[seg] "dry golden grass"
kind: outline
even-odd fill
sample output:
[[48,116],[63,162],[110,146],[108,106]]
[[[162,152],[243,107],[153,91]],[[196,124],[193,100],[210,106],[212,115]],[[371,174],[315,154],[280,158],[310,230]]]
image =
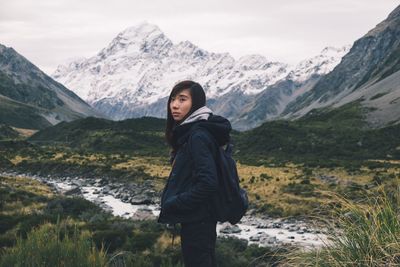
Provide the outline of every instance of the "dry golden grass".
[[[241,179],[241,186],[245,187],[248,192],[250,203],[256,204],[254,206],[261,207],[266,204],[267,204],[283,211],[283,214],[292,214],[296,211],[304,211],[305,214],[310,208],[310,203],[317,203],[320,201],[314,197],[309,198],[305,201],[305,197],[297,196],[291,194],[283,193],[282,188],[295,180],[297,176],[301,175],[303,170],[298,166],[292,165],[285,167],[271,167],[257,166],[259,167],[238,164],[238,172]],[[269,179],[262,179],[262,174],[269,176]]]
[[17,201],[13,201],[15,202],[5,204],[3,207],[3,211],[0,214],[12,216],[13,215],[27,215],[32,214],[37,211],[42,209],[47,205],[44,203],[32,203],[28,205],[21,203],[23,202]]
[[24,177],[17,177],[1,176],[0,179],[0,184],[3,185],[8,185],[13,188],[22,187],[26,188],[27,190],[28,191],[33,192],[31,191],[36,191],[36,188],[40,186],[41,184],[37,181]]
[[135,170],[140,169],[145,173],[152,176],[160,179],[153,180],[153,185],[156,191],[161,191],[164,187],[167,179],[171,170],[171,166],[168,163],[166,159],[159,157],[129,157],[126,161],[115,164],[111,167],[114,169]]
[[[165,232],[158,238],[158,239],[154,245],[157,251],[164,251],[168,248],[172,247],[172,234]],[[180,238],[179,234],[176,234],[175,237],[173,245],[173,247],[180,246]]]
[[7,185],[12,188],[22,188],[26,191],[32,193],[45,196],[50,197],[54,195],[50,188],[50,187],[30,178],[24,177],[8,177],[0,176],[0,185]]
[[56,152],[50,160],[60,160],[67,163],[72,163],[82,165],[90,163],[91,164],[102,163],[106,163],[108,158],[104,155],[100,153],[94,153],[89,155],[71,154],[63,152]]
[[400,160],[381,160],[375,159],[377,160],[371,159],[372,160],[368,160],[374,162],[387,163],[396,164],[400,164]]
[[[371,170],[365,167],[353,173],[347,171],[343,168],[335,168],[331,169],[325,168],[305,168],[301,165],[289,164],[283,167],[250,166],[237,162],[238,170],[241,181],[241,185],[246,188],[249,194],[250,202],[257,207],[261,207],[266,204],[279,208],[289,214],[294,210],[306,211],[321,204],[325,204],[330,201],[329,198],[323,197],[308,196],[308,197],[286,193],[281,190],[289,184],[294,182],[299,183],[303,178],[307,177],[311,184],[315,186],[316,190],[335,190],[335,188],[329,188],[328,184],[319,178],[322,175],[335,177],[338,183],[337,187],[346,187],[350,182],[362,185],[370,183],[377,172],[383,172],[400,176],[399,168],[392,167],[384,170],[379,169]],[[66,152],[57,152],[52,155],[51,160],[56,160],[83,165],[88,164],[111,165],[112,169],[128,171],[140,170],[154,178],[153,183],[155,190],[160,191],[164,188],[167,179],[171,170],[168,160],[164,157],[141,157],[117,154],[107,155],[99,153],[94,153],[87,155],[73,154]],[[26,157],[17,156],[11,160],[15,164],[25,160],[31,160]],[[392,163],[399,163],[400,161],[389,161]],[[303,173],[306,169],[308,173]]]
[[166,161],[161,159],[162,158],[146,157],[133,157],[127,160],[127,161],[116,164],[112,167],[115,169],[136,169],[140,168],[141,169],[146,173],[152,176],[155,176],[164,178],[169,176],[169,171],[170,173],[171,167],[165,163],[167,163]]
[[[39,196],[52,197],[54,194],[48,186],[41,183],[30,178],[22,177],[6,177],[0,176],[0,187],[3,187],[10,191],[14,191],[16,192],[21,191],[34,194]],[[11,202],[6,202],[2,208],[2,214],[6,215],[23,214],[31,214],[36,211],[41,209],[47,204],[38,202],[34,202],[27,204],[18,200]]]
[[349,181],[361,184],[365,184],[371,181],[372,177],[371,173],[368,172],[365,168],[361,173],[357,174],[351,174],[347,172],[344,168],[336,168],[333,170],[322,168],[318,168],[320,169],[314,169],[313,172],[314,176],[321,175],[335,176],[338,180],[338,183],[342,185],[346,185]]
[[24,160],[29,160],[30,158],[29,156],[25,156],[23,157],[19,155],[18,155],[13,158],[9,160],[15,165],[18,164]]
[[32,129],[28,129],[13,127],[12,126],[10,127],[17,131],[20,135],[27,138],[31,136],[37,132],[39,131],[37,130]]
[[[290,183],[299,182],[305,177],[309,178],[311,184],[315,185],[316,191],[332,190],[326,182],[322,181],[319,177],[322,175],[335,177],[337,181],[337,187],[346,187],[350,182],[362,185],[370,183],[378,170],[372,171],[366,168],[362,168],[358,173],[349,173],[343,168],[325,169],[327,168],[313,168],[311,173],[305,174],[302,166],[292,164],[285,167],[278,167],[250,166],[238,163],[238,172],[241,179],[241,185],[245,187],[249,194],[249,201],[259,207],[268,204],[282,210],[284,214],[302,213],[306,214],[311,212],[314,209],[331,202],[331,198],[324,195],[306,197],[282,192],[282,189]],[[383,170],[388,174],[392,173],[399,174],[399,168],[390,168]],[[262,178],[263,174],[271,178],[265,179]]]
[[66,153],[58,152],[57,154],[56,152],[52,159],[54,160],[58,160],[63,158],[65,154]]

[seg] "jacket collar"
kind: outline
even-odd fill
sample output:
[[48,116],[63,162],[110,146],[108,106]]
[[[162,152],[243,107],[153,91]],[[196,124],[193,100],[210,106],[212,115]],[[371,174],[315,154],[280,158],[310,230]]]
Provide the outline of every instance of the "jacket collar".
[[194,122],[200,120],[207,120],[209,116],[213,114],[212,110],[205,106],[203,106],[195,111],[181,123],[179,124],[182,125]]

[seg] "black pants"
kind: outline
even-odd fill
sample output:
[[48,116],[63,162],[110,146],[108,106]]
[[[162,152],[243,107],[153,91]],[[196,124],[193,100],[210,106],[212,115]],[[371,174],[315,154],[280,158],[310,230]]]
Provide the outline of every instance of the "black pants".
[[181,223],[181,246],[184,262],[185,267],[216,267],[215,247],[216,239],[216,221],[204,220],[199,222]]

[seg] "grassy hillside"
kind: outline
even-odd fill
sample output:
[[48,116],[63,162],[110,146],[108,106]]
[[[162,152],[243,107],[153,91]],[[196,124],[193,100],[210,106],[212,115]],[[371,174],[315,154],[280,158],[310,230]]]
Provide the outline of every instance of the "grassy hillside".
[[9,126],[4,124],[0,124],[0,140],[9,139],[15,139],[19,137],[20,136],[19,132],[14,129],[13,128]]
[[369,129],[363,118],[365,111],[356,101],[334,110],[316,110],[305,117],[295,121],[277,121],[267,122],[260,126],[237,136],[236,155],[243,163],[254,165],[285,162],[308,163],[321,166],[340,165],[350,161],[360,162],[371,159],[400,159],[400,141],[398,137],[400,133],[400,124],[380,129]]
[[48,109],[52,109],[56,107],[56,103],[59,105],[63,105],[62,101],[58,98],[56,93],[49,89],[42,86],[33,86],[28,83],[17,83],[9,76],[4,73],[0,72],[0,94],[14,100],[25,104],[29,104],[43,108]]
[[44,118],[40,115],[45,111],[40,110],[40,108],[35,107],[15,101],[1,95],[0,96],[0,123],[1,123],[21,128],[36,129],[43,129],[50,126],[52,125]]
[[164,140],[165,120],[156,118],[146,117],[138,119],[129,119],[121,121],[113,121],[91,117],[77,120],[71,122],[62,122],[53,127],[48,128],[37,133],[27,140],[41,144],[56,144],[66,146],[70,148],[88,151],[121,152],[144,155],[153,155],[168,154],[168,150]]
[[[315,110],[306,116],[296,121],[275,121],[267,122],[257,128],[244,132],[233,132],[232,137],[235,144],[235,157],[243,163],[251,165],[292,162],[326,166],[342,164],[350,160],[358,163],[371,159],[400,159],[400,141],[398,137],[400,133],[400,126],[396,125],[379,129],[370,129],[364,121],[364,116],[367,112],[358,102],[354,102],[337,109],[331,110],[327,109]],[[140,155],[155,156],[168,155],[168,148],[164,140],[165,119],[148,118],[132,119],[116,122],[103,119],[91,118],[81,119],[68,123],[64,122],[37,133],[27,140],[41,144],[63,145],[67,147],[84,151],[122,152]]]

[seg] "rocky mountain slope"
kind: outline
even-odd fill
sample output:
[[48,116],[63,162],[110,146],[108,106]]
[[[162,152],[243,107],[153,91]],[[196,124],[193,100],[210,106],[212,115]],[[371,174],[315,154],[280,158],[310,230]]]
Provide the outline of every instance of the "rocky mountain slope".
[[288,105],[285,110],[284,113],[287,118],[299,117],[316,108],[327,107],[336,108],[350,102],[359,101],[363,106],[368,108],[369,112],[365,116],[371,127],[379,127],[400,122],[400,105],[398,104],[400,97],[400,6],[391,12],[387,19],[380,23],[361,38],[357,40],[351,48],[348,54],[344,56],[340,64],[331,72],[319,80],[313,88]]
[[81,99],[74,93],[48,76],[25,58],[19,54],[13,49],[0,45],[0,122],[17,127],[26,128],[41,129],[57,123],[61,121],[69,121],[88,116],[100,116],[100,113],[96,111]]

